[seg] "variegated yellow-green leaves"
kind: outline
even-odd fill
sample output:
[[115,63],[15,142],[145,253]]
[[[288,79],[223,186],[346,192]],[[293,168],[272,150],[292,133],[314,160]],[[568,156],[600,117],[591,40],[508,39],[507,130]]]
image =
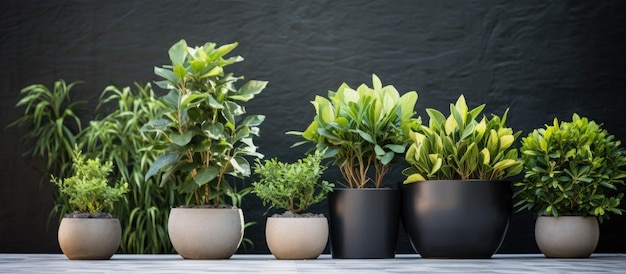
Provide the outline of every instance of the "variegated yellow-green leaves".
[[164,136],[170,143],[168,151],[158,157],[146,174],[146,179],[162,171],[162,184],[175,177],[184,178],[177,188],[183,193],[193,193],[198,204],[212,203],[217,204],[224,203],[225,196],[229,196],[232,201],[238,199],[234,189],[225,181],[226,175],[240,178],[251,175],[251,168],[246,156],[261,157],[253,143],[253,137],[259,135],[259,126],[265,118],[263,115],[251,115],[244,118],[245,108],[239,103],[249,101],[264,89],[268,82],[251,80],[236,89],[235,83],[244,77],[226,73],[224,67],[244,60],[239,56],[224,58],[237,46],[237,42],[217,47],[216,43],[207,43],[202,46],[188,47],[185,40],[181,40],[168,50],[172,65],[154,68],[155,74],[164,79],[155,83],[160,87],[170,92],[160,99],[164,112],[163,117],[150,122],[141,129],[145,132],[154,132]]
[[623,193],[608,195],[607,189],[616,190],[616,184],[624,184],[626,160],[626,151],[620,147],[621,143],[596,123],[573,113],[572,122],[560,122],[555,118],[552,125],[544,128],[536,129],[526,137],[522,139],[522,145],[521,149],[525,175],[524,181],[515,184],[519,189],[516,193],[521,199],[515,206],[521,209],[536,210],[541,215],[549,215],[553,216],[568,215],[598,216],[601,222],[603,216],[609,212],[621,215],[624,210],[619,208],[620,201],[623,197]]
[[450,105],[450,114],[447,118],[440,112],[434,109],[426,109],[430,119],[428,126],[422,125],[415,131],[410,132],[411,143],[404,158],[412,166],[402,171],[407,177],[404,184],[427,180],[465,180],[469,179],[500,180],[519,174],[522,169],[522,162],[518,156],[518,151],[513,145],[520,132],[514,133],[512,129],[505,126],[508,110],[500,117],[494,114],[490,120],[484,116],[479,122],[477,118],[485,106],[484,104],[469,110],[462,94],[455,103]]
[[[329,91],[327,97],[317,96],[313,102],[316,112],[314,119],[304,132],[287,132],[293,134],[300,135],[307,140],[296,145],[309,142],[316,144],[316,151],[325,151],[325,157],[331,157],[335,159],[334,164],[339,166],[348,187],[357,188],[365,187],[370,181],[376,187],[380,187],[391,162],[405,152],[411,127],[420,124],[419,118],[414,118],[415,113],[414,109],[418,96],[414,90],[401,95],[392,85],[383,86],[381,80],[374,74],[372,80],[372,88],[363,83],[355,89],[344,83],[335,91]],[[368,175],[368,169],[373,166],[375,170],[374,176]]]

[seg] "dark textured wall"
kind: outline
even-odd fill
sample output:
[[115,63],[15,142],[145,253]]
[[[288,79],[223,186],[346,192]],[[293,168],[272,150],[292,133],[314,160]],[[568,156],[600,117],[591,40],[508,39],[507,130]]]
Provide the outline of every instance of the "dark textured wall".
[[[287,149],[298,138],[282,134],[288,130],[303,130],[314,113],[310,100],[345,81],[352,85],[370,81],[372,73],[379,74],[384,84],[394,84],[399,91],[417,90],[420,96],[417,106],[418,115],[425,116],[424,107],[445,108],[463,92],[471,106],[487,103],[486,111],[500,114],[510,106],[509,126],[525,132],[551,122],[554,116],[566,121],[574,111],[600,122],[619,139],[626,140],[626,122],[620,112],[626,101],[626,67],[624,57],[626,30],[624,1],[309,1],[71,1],[12,0],[0,2],[0,126],[4,127],[20,114],[14,107],[21,88],[34,83],[50,84],[57,79],[86,81],[76,96],[94,102],[107,84],[130,85],[135,81],[154,81],[153,67],[168,63],[167,48],[183,37],[193,46],[209,41],[221,44],[238,41],[237,53],[247,60],[235,66],[236,72],[249,78],[269,81],[268,89],[248,105],[248,112],[265,114],[267,118],[257,143],[262,153],[289,161],[301,155],[304,149]],[[0,203],[0,252],[59,252],[54,221],[46,228],[47,217],[52,205],[50,184],[39,184],[39,175],[31,168],[42,163],[19,156],[30,145],[20,141],[23,129],[9,129],[0,134]],[[501,253],[539,252],[534,244],[532,213],[519,213],[514,216]],[[626,252],[626,217],[616,216],[603,224],[598,252]],[[244,204],[246,219],[259,222],[246,232],[257,246],[250,252],[267,253],[263,233],[265,210],[254,196]],[[399,252],[412,252],[405,238],[401,233]],[[333,168],[326,173],[329,179],[339,178]],[[390,178],[391,185],[403,178],[397,175]],[[325,204],[314,208],[325,213]]]

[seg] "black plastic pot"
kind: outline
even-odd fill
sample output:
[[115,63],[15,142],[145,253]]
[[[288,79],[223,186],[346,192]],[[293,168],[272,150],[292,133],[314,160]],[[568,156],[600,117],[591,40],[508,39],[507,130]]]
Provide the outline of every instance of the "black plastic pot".
[[329,194],[329,212],[331,251],[333,259],[377,259],[394,258],[395,254],[400,214],[400,191],[396,189],[336,189]]
[[456,181],[436,180],[419,182],[402,186],[402,218],[404,227],[414,249],[424,258],[490,258],[498,249],[504,239],[512,212],[512,190],[510,182],[470,180],[466,181]]

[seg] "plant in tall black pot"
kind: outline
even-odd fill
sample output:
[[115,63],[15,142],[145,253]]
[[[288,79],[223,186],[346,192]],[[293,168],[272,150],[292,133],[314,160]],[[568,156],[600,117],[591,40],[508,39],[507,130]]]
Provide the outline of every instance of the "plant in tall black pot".
[[311,142],[316,145],[315,149],[334,159],[334,165],[338,166],[345,181],[338,184],[345,186],[329,193],[329,209],[331,250],[333,258],[391,258],[395,257],[399,219],[399,190],[384,186],[384,177],[390,169],[390,164],[404,153],[407,145],[410,128],[420,124],[419,118],[414,118],[414,107],[418,97],[415,91],[408,92],[401,96],[392,85],[383,86],[379,78],[373,74],[373,87],[362,84],[354,90],[344,82],[336,91],[329,91],[327,99],[318,95],[313,102],[316,112],[314,119],[304,132],[290,132],[304,137],[306,141],[297,144]]
[[501,117],[493,115],[491,119],[483,116],[481,120],[477,120],[485,105],[481,105],[473,109],[469,110],[462,94],[455,103],[450,105],[451,114],[447,118],[440,112],[434,109],[426,109],[430,119],[428,126],[422,125],[415,131],[410,133],[411,143],[404,158],[411,166],[402,172],[408,176],[403,185],[402,192],[402,220],[413,247],[423,258],[490,258],[497,250],[503,241],[512,211],[512,192],[511,183],[503,180],[520,173],[522,169],[522,162],[518,156],[518,151],[513,145],[520,132],[514,133],[512,129],[505,126],[508,111]]

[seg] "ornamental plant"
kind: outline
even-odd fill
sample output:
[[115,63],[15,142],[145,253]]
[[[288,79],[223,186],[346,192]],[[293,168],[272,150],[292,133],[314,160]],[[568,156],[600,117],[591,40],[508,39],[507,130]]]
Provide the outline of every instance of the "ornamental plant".
[[264,205],[270,204],[273,207],[287,210],[295,214],[300,214],[305,212],[310,206],[323,200],[328,192],[331,191],[334,185],[324,180],[320,181],[320,178],[327,167],[321,164],[322,156],[319,152],[315,154],[310,154],[305,158],[299,159],[293,163],[284,163],[275,158],[261,161],[257,158],[255,163],[254,172],[258,177],[258,180],[253,183],[253,188],[252,192],[262,199]]
[[170,253],[175,252],[168,237],[168,218],[170,209],[185,203],[184,196],[175,191],[175,184],[169,184],[159,188],[155,176],[146,181],[144,177],[152,164],[168,145],[168,141],[153,134],[141,135],[141,127],[151,120],[160,118],[161,110],[150,83],[146,84],[135,83],[135,85],[126,87],[108,86],[102,91],[96,111],[96,119],[91,120],[79,135],[78,139],[82,147],[89,152],[85,155],[90,158],[99,158],[113,163],[112,181],[120,180],[128,182],[132,191],[128,193],[125,200],[117,202],[112,213],[119,218],[122,229],[122,239],[120,247],[122,253]]
[[610,213],[621,215],[624,210],[618,207],[624,193],[617,193],[617,185],[624,185],[623,181],[626,176],[626,151],[620,146],[621,142],[617,140],[597,123],[573,113],[572,122],[560,122],[555,118],[552,125],[535,130],[522,140],[522,145],[521,149],[525,175],[523,181],[515,184],[519,189],[515,195],[521,199],[515,206],[521,210],[525,209],[537,211],[538,215],[553,216],[597,216],[600,221]]
[[55,184],[59,187],[59,191],[69,197],[69,207],[75,210],[76,213],[88,213],[92,216],[100,213],[109,212],[113,208],[113,204],[118,200],[122,198],[127,191],[127,184],[123,185],[119,182],[112,186],[108,186],[108,176],[112,169],[112,164],[110,161],[102,162],[98,159],[85,159],[80,150],[76,147],[73,152],[72,166],[73,172],[73,176],[67,178],[61,179],[51,176],[51,182]]
[[265,88],[267,82],[250,80],[238,88],[234,84],[244,76],[235,76],[231,73],[226,73],[225,67],[244,60],[239,56],[225,58],[238,44],[234,43],[218,46],[214,43],[207,43],[202,46],[188,47],[185,40],[180,40],[169,49],[169,56],[172,64],[154,70],[163,80],[155,83],[160,87],[170,91],[159,99],[164,112],[162,118],[151,121],[142,127],[142,132],[154,132],[168,139],[169,147],[155,161],[146,174],[146,180],[160,172],[161,183],[178,182],[177,188],[180,192],[192,194],[197,205],[209,204],[215,206],[226,203],[225,196],[238,197],[236,190],[227,182],[228,177],[241,178],[250,176],[251,168],[246,156],[261,157],[253,143],[253,136],[259,136],[259,126],[264,119],[263,115],[244,116],[245,108],[240,103],[250,101]]
[[430,120],[428,125],[419,125],[416,130],[409,133],[411,142],[405,157],[407,161],[411,166],[402,172],[408,177],[404,182],[405,184],[428,180],[467,180],[471,179],[492,180],[502,180],[518,174],[522,171],[523,164],[518,155],[518,151],[513,145],[520,132],[515,132],[510,128],[506,127],[508,108],[501,117],[494,115],[489,119],[483,115],[481,119],[477,120],[485,106],[484,104],[470,110],[466,103],[465,98],[462,94],[454,104],[450,104],[450,115],[446,118],[440,111],[433,109],[426,109]]
[[310,142],[315,144],[315,151],[325,151],[324,156],[334,158],[333,164],[338,166],[346,182],[344,186],[352,188],[363,188],[372,185],[379,189],[382,185],[384,176],[389,170],[392,162],[398,158],[404,153],[409,139],[410,128],[420,123],[419,118],[414,118],[415,113],[414,107],[419,95],[414,91],[408,92],[401,96],[397,90],[391,85],[383,86],[381,80],[374,74],[372,78],[372,88],[363,83],[355,89],[344,83],[335,91],[329,91],[327,98],[318,95],[312,103],[315,108],[316,114],[313,120],[304,132],[288,132],[288,133],[302,136],[305,140],[294,145],[294,146]]

